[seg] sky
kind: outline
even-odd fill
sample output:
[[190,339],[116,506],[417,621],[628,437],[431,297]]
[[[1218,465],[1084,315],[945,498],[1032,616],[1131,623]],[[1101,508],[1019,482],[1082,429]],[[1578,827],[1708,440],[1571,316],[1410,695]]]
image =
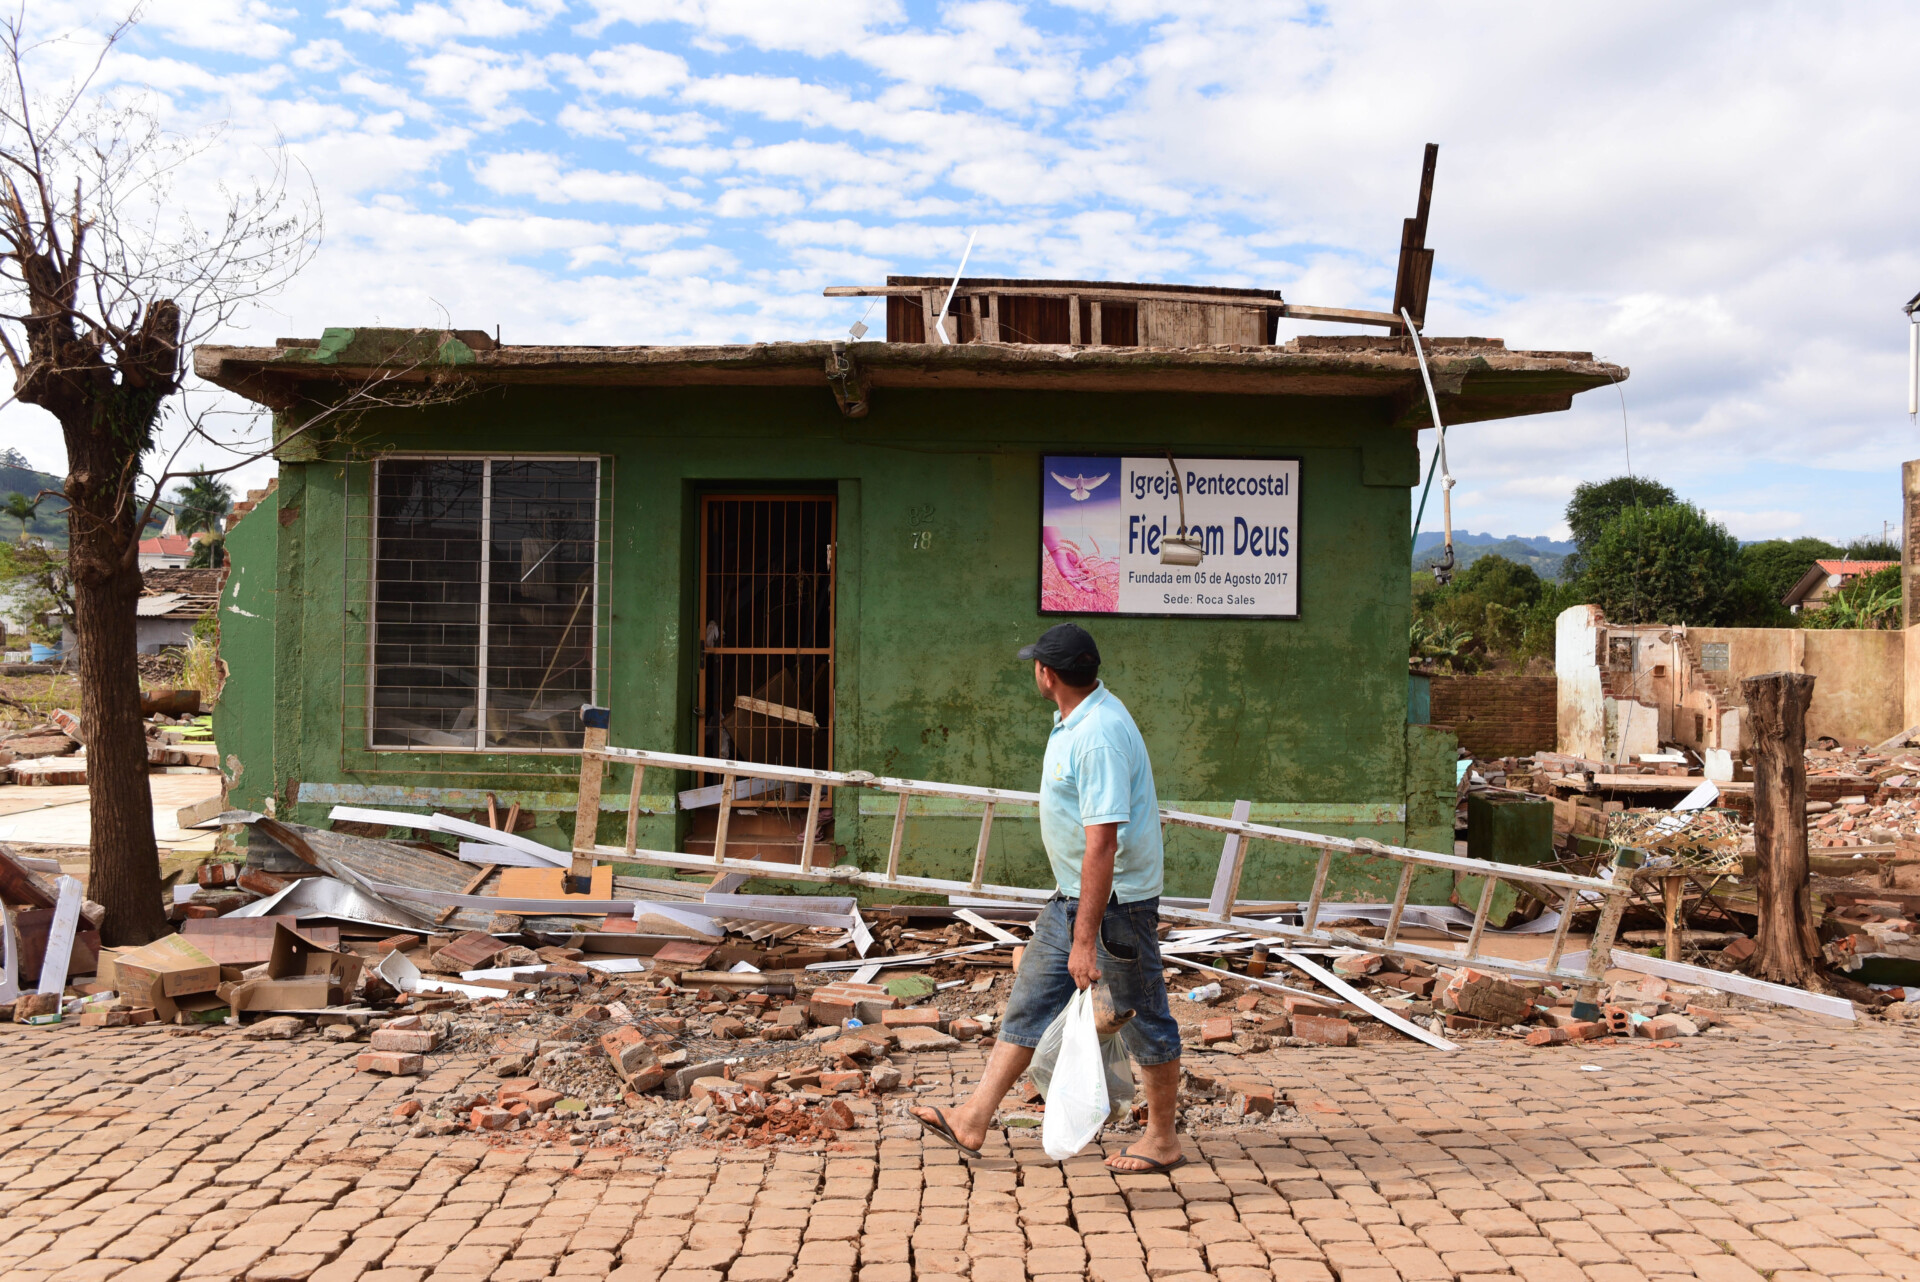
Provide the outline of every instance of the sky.
[[[481,327],[512,343],[674,343],[839,337],[868,313],[869,300],[823,299],[822,287],[952,271],[974,233],[969,274],[1167,281],[1281,289],[1296,304],[1386,309],[1402,217],[1412,214],[1423,143],[1441,144],[1428,241],[1437,251],[1428,332],[1504,337],[1510,347],[1588,350],[1633,372],[1620,389],[1585,393],[1567,413],[1463,426],[1448,437],[1457,529],[1561,536],[1571,487],[1627,471],[1660,479],[1744,538],[1876,536],[1900,515],[1899,462],[1920,452],[1905,406],[1906,300],[1920,289],[1920,170],[1904,162],[1920,132],[1920,106],[1905,89],[1920,12],[1896,6],[1617,4],[1601,7],[1248,5],[1238,0],[903,3],[891,0],[313,0],[174,0],[153,6],[100,67],[103,92],[150,102],[170,129],[221,131],[180,199],[203,210],[285,150],[325,216],[319,251],[285,290],[236,316],[217,338],[247,344],[357,324]],[[56,428],[38,409],[0,409],[0,439],[51,472],[66,464]],[[41,36],[88,30],[116,11],[99,0],[35,0],[28,19]],[[34,71],[51,90],[93,56],[83,33],[39,49]],[[265,461],[235,474],[244,488],[271,474]]]

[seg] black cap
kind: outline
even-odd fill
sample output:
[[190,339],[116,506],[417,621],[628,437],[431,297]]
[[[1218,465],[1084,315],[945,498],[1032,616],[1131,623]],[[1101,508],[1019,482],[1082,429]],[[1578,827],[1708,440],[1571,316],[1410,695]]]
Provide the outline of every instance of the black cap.
[[1036,660],[1050,668],[1063,672],[1080,673],[1098,670],[1100,657],[1095,640],[1086,630],[1074,623],[1061,623],[1049,629],[1034,643],[1018,650],[1017,658]]

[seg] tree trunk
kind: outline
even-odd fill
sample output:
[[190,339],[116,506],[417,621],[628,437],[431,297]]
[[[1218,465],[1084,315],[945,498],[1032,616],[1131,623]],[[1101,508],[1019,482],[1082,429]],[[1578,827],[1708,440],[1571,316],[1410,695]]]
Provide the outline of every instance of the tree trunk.
[[127,541],[137,539],[131,489],[121,482],[138,461],[115,432],[88,423],[64,426],[68,450],[69,558],[78,641],[91,820],[88,896],[106,908],[101,934],[106,945],[143,944],[167,932],[154,831],[145,732],[139,706],[136,605],[142,582],[138,563],[126,560]]
[[1821,948],[1812,918],[1806,820],[1805,720],[1816,678],[1805,674],[1774,672],[1741,680],[1754,746],[1754,825],[1757,860],[1758,930],[1752,972],[1759,978],[1803,988],[1817,983]]

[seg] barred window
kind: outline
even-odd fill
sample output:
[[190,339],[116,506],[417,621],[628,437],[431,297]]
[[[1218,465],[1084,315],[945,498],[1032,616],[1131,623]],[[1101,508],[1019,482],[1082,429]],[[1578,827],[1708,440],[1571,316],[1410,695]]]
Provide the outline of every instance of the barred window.
[[376,468],[370,744],[374,747],[497,750],[579,748],[584,736],[577,709],[594,698],[599,462],[590,458],[382,458]]

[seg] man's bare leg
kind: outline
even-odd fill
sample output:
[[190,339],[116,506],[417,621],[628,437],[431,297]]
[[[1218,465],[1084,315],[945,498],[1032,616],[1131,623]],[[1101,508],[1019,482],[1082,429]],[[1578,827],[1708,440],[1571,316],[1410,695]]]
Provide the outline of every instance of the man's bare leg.
[[1143,1090],[1149,1108],[1145,1135],[1122,1153],[1109,1158],[1106,1164],[1109,1169],[1122,1173],[1144,1170],[1153,1164],[1170,1162],[1180,1155],[1181,1149],[1175,1130],[1178,1088],[1181,1069],[1180,1060],[1142,1068]]
[[[929,1123],[942,1115],[958,1140],[970,1149],[978,1149],[984,1140],[994,1114],[1014,1083],[1030,1064],[1035,1050],[1003,1041],[997,1041],[974,1091],[965,1104],[944,1111],[923,1105],[910,1109],[910,1115]],[[1173,1079],[1177,1084],[1177,1071]]]

